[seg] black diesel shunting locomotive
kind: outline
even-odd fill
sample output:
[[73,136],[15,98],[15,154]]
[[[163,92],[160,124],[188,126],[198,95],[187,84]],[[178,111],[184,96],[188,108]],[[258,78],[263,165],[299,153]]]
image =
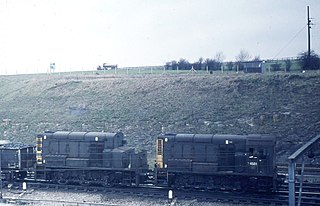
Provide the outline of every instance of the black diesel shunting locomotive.
[[139,185],[139,181],[140,173],[147,171],[148,167],[147,162],[146,151],[135,152],[135,149],[125,146],[125,141],[121,132],[117,133],[93,132],[66,132],[60,131],[58,132],[48,132],[37,135],[36,153],[37,167],[37,172],[36,177],[38,178],[60,183],[101,184],[105,186],[122,185]]
[[157,138],[156,149],[156,156],[157,182],[163,182],[169,186],[183,188],[223,189],[251,190],[249,189],[270,190],[273,188],[276,174],[275,161],[275,138],[270,136],[262,135],[222,135],[200,134],[162,134]]
[[[146,182],[159,186],[179,188],[198,188],[208,190],[212,189],[241,190],[253,189],[266,191],[274,189],[274,182],[276,178],[275,157],[275,138],[267,135],[223,135],[201,134],[160,134],[156,140],[156,154],[154,170],[150,170],[147,161],[147,151],[136,152],[134,148],[127,147],[122,133],[88,132],[79,132],[60,131],[56,132],[45,132],[36,136],[36,157],[32,146],[24,147],[13,152],[2,148],[2,167],[16,165],[15,171],[20,171],[14,175],[23,177],[19,174],[32,174],[31,178],[63,184],[98,184],[109,187],[117,185],[126,186],[136,186]],[[15,162],[5,163],[4,156],[8,161],[10,155]],[[16,158],[18,154],[22,154],[21,158]],[[36,166],[31,165],[36,159]],[[16,179],[12,175],[7,178]]]

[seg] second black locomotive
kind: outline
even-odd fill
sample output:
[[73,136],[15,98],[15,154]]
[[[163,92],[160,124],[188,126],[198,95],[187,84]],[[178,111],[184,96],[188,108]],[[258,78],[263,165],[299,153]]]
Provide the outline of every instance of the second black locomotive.
[[272,190],[276,174],[275,159],[275,138],[267,135],[223,135],[201,134],[163,134],[157,137],[156,150],[157,182],[161,181],[172,187],[187,188],[219,189],[238,190],[258,189],[261,190]]

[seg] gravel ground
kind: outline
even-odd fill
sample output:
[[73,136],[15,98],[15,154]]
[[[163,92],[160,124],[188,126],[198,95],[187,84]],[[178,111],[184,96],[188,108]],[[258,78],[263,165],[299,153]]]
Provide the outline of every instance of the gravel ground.
[[[40,189],[25,191],[27,192],[13,190],[11,191],[4,189],[3,192],[3,198],[16,198],[29,199],[42,200],[29,205],[46,206],[58,206],[75,205],[79,206],[96,205],[129,206],[164,206],[168,205],[181,206],[225,206],[230,205],[230,203],[218,203],[200,202],[196,200],[179,200],[175,199],[172,203],[165,199],[153,198],[149,197],[125,196],[122,194],[108,193],[96,192],[74,191],[67,191],[41,190]],[[0,203],[0,206],[5,205],[18,205],[16,204],[5,204]],[[241,206],[240,204],[231,204],[236,205]]]

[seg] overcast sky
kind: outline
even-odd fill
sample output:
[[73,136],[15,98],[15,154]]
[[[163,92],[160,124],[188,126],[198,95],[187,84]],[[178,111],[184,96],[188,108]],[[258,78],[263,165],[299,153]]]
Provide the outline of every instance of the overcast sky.
[[121,67],[150,65],[163,65],[168,61],[184,58],[192,62],[197,61],[199,57],[208,58],[213,58],[217,52],[223,52],[226,61],[235,60],[241,49],[247,50],[253,57],[258,55],[262,59],[293,57],[299,53],[307,50],[307,20],[306,7],[310,5],[310,14],[312,18],[312,49],[320,54],[320,0],[315,0],[0,0],[0,74],[8,74],[38,72],[46,72],[49,68],[50,62],[55,62],[59,71],[92,70],[104,62],[116,64]]

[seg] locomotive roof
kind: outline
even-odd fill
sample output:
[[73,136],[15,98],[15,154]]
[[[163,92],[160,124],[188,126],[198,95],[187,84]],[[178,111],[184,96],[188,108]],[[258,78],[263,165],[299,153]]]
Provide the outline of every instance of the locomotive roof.
[[115,133],[109,132],[80,132],[64,131],[57,131],[55,132],[47,131],[42,134],[48,134],[59,135],[63,136],[63,135],[82,136],[86,135],[87,136],[100,136],[104,135],[109,136],[113,136],[119,134],[123,134],[120,132],[113,132]]
[[115,133],[101,132],[80,132],[64,131],[55,131],[57,132],[53,132],[52,134],[59,135],[78,135],[78,136],[82,135],[97,136],[97,135],[99,136],[104,135],[113,136],[119,133]]
[[80,132],[62,131],[58,131],[54,132],[46,132],[39,135],[45,135],[50,136],[54,138],[68,138],[72,139],[85,138],[83,137],[89,138],[93,138],[97,137],[101,138],[110,137],[123,137],[123,133],[119,132],[115,133],[99,132]]
[[225,139],[234,140],[255,140],[253,141],[260,140],[271,141],[275,141],[275,139],[273,136],[260,134],[239,135],[221,134],[181,134],[169,133],[165,133],[167,134],[162,134],[158,136],[161,138],[165,138],[172,139],[172,140],[180,142],[185,141],[204,142],[210,142],[213,140],[227,140]]

